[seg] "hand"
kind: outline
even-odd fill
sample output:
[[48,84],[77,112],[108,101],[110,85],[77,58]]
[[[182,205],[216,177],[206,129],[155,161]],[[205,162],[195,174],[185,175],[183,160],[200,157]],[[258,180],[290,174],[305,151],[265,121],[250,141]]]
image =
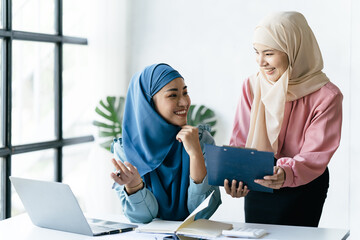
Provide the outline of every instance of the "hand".
[[247,186],[244,186],[244,189],[243,186],[243,182],[240,181],[239,184],[240,185],[236,188],[237,181],[236,180],[232,180],[232,184],[230,189],[229,182],[226,178],[224,181],[224,186],[226,193],[232,196],[233,198],[237,198],[244,197],[248,194],[250,190],[248,190]]
[[254,180],[254,182],[266,187],[274,189],[280,189],[284,183],[286,178],[285,173],[285,172],[282,168],[278,166],[274,166],[274,174],[271,176],[266,176],[262,179],[258,179]]
[[[128,162],[124,162],[126,163],[124,164],[120,161],[116,161],[113,157],[112,162],[115,167],[117,171],[121,171],[119,177],[116,173],[112,172],[110,175],[113,180],[120,185],[124,185],[127,190],[128,194],[134,193],[143,187],[142,180],[138,171],[137,168]],[[134,187],[139,186],[136,188]],[[128,190],[130,189],[131,191]]]
[[202,182],[207,173],[205,163],[204,157],[200,146],[198,128],[188,125],[184,125],[175,138],[180,142],[182,142],[186,152],[188,153],[190,160],[190,176],[193,180],[197,184]]
[[186,151],[190,157],[195,157],[200,154],[202,155],[201,147],[200,146],[198,128],[192,126],[186,125],[182,127],[182,128],[177,135],[176,138],[179,142],[182,142]]

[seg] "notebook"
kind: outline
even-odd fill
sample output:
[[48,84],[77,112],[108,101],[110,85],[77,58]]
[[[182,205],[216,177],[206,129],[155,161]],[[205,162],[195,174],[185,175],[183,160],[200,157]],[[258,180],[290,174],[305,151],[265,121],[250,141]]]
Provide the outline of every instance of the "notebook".
[[136,225],[96,219],[86,219],[73,193],[68,185],[63,183],[35,180],[13,177],[9,177],[24,206],[33,224],[40,227],[74,233],[92,236],[96,236],[124,232],[133,230],[138,226]]
[[211,185],[220,186],[224,186],[224,180],[227,179],[231,182],[234,179],[238,181],[242,181],[251,191],[259,191],[272,193],[273,189],[265,187],[254,182],[255,179],[261,179],[267,175],[273,175],[274,155],[272,152],[258,151],[254,149],[240,148],[228,146],[218,146],[205,144],[205,159],[207,168],[208,182]]
[[149,223],[139,227],[136,231],[144,233],[158,233],[173,234],[177,235],[181,239],[188,239],[185,237],[189,237],[197,239],[211,239],[221,235],[223,230],[229,230],[233,228],[232,224],[209,220],[207,219],[199,219],[195,220],[196,214],[207,207],[208,207],[212,194],[213,196],[214,191],[183,221],[165,221],[167,220],[156,219]]

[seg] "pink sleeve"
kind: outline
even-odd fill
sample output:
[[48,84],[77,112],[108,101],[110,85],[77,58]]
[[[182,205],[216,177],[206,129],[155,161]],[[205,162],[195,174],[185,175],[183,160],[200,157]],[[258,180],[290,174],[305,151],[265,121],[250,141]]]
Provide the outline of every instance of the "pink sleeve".
[[322,174],[325,170],[332,156],[338,147],[340,142],[342,119],[342,94],[340,93],[335,95],[322,100],[322,101],[316,108],[314,117],[311,120],[310,124],[303,132],[304,138],[304,142],[299,154],[295,155],[293,158],[285,157],[278,159],[277,165],[282,167],[285,171],[287,177],[282,187],[294,187],[306,184],[310,182]]
[[243,147],[245,146],[250,124],[250,116],[252,100],[252,96],[251,92],[250,83],[249,79],[246,79],[243,84],[242,86],[242,90],[239,102],[238,103],[235,115],[235,121],[234,119],[233,129],[230,141],[230,145],[233,146]]

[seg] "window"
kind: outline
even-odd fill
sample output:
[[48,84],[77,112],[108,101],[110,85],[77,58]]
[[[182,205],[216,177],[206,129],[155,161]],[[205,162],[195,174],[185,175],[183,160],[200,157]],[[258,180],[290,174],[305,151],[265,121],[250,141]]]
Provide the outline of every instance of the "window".
[[[81,173],[79,166],[89,153],[90,144],[94,139],[91,133],[91,116],[94,105],[88,104],[95,100],[91,99],[93,88],[87,77],[87,41],[84,29],[80,25],[79,16],[86,13],[85,8],[66,7],[74,1],[62,0],[2,0],[0,4],[0,56],[0,97],[1,101],[0,106],[0,220],[22,213],[24,210],[20,200],[12,187],[9,179],[11,175],[20,177],[44,180],[65,181],[76,186],[71,177],[73,169]],[[63,35],[63,25],[72,27],[73,31],[64,31],[68,34]],[[77,29],[83,30],[76,36]]]
[[[4,121],[4,102],[5,102],[3,98],[4,96],[4,89],[3,74],[3,70],[2,57],[0,59],[0,122],[3,123]],[[4,145],[4,126],[0,126],[0,147],[1,149]],[[4,40],[0,39],[0,56],[4,56],[3,55],[3,41]],[[1,167],[0,169],[1,171]]]
[[55,43],[48,43],[28,41],[18,41],[14,40],[12,46],[12,124],[12,145],[17,145],[29,143],[55,140],[54,111],[55,111],[54,104],[55,93],[54,84],[54,67],[55,47]]
[[12,0],[12,25],[14,30],[19,30],[29,32],[33,32],[54,34],[56,32],[55,25],[55,0]]

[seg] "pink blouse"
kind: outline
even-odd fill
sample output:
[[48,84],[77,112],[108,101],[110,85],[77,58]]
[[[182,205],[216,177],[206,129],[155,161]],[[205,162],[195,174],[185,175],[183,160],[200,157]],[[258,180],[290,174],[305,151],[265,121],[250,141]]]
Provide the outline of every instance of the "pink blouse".
[[[320,176],[325,170],[332,156],[340,144],[342,120],[342,101],[343,97],[341,92],[333,83],[329,82],[317,91],[297,100],[286,103],[283,123],[279,137],[279,150],[276,156],[277,160],[277,165],[283,168],[286,174],[286,179],[282,187],[294,187],[306,184]],[[229,145],[244,147],[246,142],[250,123],[250,114],[252,102],[252,93],[249,80],[248,78],[243,84],[241,97],[236,112],[232,135]]]

